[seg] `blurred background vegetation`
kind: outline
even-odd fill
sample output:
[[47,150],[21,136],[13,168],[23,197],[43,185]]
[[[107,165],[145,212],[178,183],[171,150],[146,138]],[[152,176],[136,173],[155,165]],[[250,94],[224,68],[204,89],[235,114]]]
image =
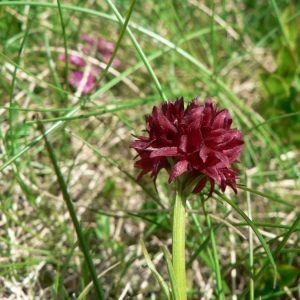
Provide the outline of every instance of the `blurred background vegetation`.
[[[168,277],[160,246],[171,247],[171,211],[174,192],[167,182],[166,171],[159,175],[156,192],[150,179],[146,177],[141,183],[134,182],[139,171],[133,169],[135,152],[128,148],[133,139],[132,134],[141,134],[145,126],[144,116],[164,100],[184,96],[186,103],[197,96],[201,102],[210,97],[222,108],[228,108],[236,126],[245,133],[245,147],[241,160],[241,183],[252,191],[240,190],[237,196],[229,191],[225,192],[253,221],[273,252],[278,271],[277,284],[274,289],[272,267],[265,268],[261,277],[254,277],[267,262],[265,251],[242,217],[217,194],[207,201],[217,244],[225,297],[231,299],[300,299],[299,282],[299,221],[299,169],[300,121],[299,29],[300,1],[275,0],[265,1],[234,0],[212,1],[197,0],[137,1],[131,13],[128,29],[122,40],[118,42],[122,28],[108,0],[50,2],[36,1],[0,1],[0,256],[0,299],[97,299],[92,288],[86,295],[83,290],[92,281],[54,170],[36,121],[41,118],[53,147],[98,274],[106,272],[99,278],[107,299],[162,299],[157,282],[145,264],[139,241],[143,239],[156,267],[167,281]],[[215,259],[212,255],[209,234],[198,197],[194,196],[190,201],[187,225],[187,251],[189,299],[218,299],[215,274]],[[120,64],[110,68],[104,78],[100,77],[108,61],[103,52],[92,49],[85,53],[86,44],[81,34],[91,35],[95,41],[100,38],[118,46],[116,57]],[[75,70],[87,75],[96,65],[98,69],[95,77],[102,80],[86,95],[67,78]],[[118,0],[113,3],[123,18],[127,16],[131,2]],[[75,58],[83,57],[87,64],[80,66],[59,58],[67,52]]]

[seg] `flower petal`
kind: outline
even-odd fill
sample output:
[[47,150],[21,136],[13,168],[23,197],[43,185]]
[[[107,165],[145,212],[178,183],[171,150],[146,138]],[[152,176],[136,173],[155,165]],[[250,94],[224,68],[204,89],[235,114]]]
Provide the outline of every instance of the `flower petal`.
[[206,127],[207,126],[211,126],[211,125],[213,121],[215,116],[215,112],[217,108],[217,105],[213,105],[212,101],[209,97],[204,103],[203,118],[202,126]]
[[209,154],[210,154],[211,150],[207,147],[205,146],[207,145],[203,144],[199,153],[199,155],[203,162],[205,163]]
[[187,171],[188,171],[189,163],[187,160],[181,160],[183,161],[179,161],[173,168],[170,175],[169,179],[169,183],[172,182],[172,181],[183,173]]
[[218,168],[212,167],[208,167],[202,172],[206,174],[219,184],[221,184],[221,178],[217,169]]
[[223,111],[218,112],[213,122],[212,127],[214,128],[218,128],[229,129],[232,122],[232,120],[227,109],[225,110],[221,110]]
[[184,153],[187,153],[188,139],[187,135],[182,135],[181,137],[180,135],[179,142],[179,146],[178,146],[180,150]]
[[162,148],[161,148],[152,152],[150,156],[150,158],[152,158],[162,156],[174,156],[178,155],[178,148],[176,147],[164,147]]
[[196,186],[193,191],[194,194],[201,192],[204,188],[207,182],[208,178],[206,175],[205,177],[204,177],[200,180]]

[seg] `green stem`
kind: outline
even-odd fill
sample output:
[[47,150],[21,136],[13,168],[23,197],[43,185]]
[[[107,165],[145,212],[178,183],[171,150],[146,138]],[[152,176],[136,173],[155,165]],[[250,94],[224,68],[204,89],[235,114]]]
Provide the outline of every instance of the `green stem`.
[[174,272],[177,284],[180,297],[180,300],[187,300],[186,283],[185,256],[185,224],[186,202],[186,197],[182,195],[181,191],[179,188],[176,193],[176,197],[175,202],[173,209],[172,239],[172,255]]

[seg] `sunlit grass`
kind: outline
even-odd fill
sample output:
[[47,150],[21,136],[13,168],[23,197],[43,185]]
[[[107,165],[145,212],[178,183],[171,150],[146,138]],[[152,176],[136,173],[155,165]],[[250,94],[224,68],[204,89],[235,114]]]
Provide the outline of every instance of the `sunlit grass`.
[[[130,10],[131,1],[74,1],[53,3],[34,1],[1,1],[0,6],[0,205],[1,281],[0,298],[41,299],[45,294],[51,299],[62,298],[99,299],[93,286],[85,290],[92,278],[65,202],[37,120],[44,126],[78,219],[106,299],[162,299],[158,285],[146,264],[140,244],[142,238],[155,266],[166,281],[168,276],[161,250],[161,244],[171,249],[171,215],[174,192],[167,183],[167,173],[162,171],[157,182],[157,193],[150,179],[135,183],[137,172],[133,167],[134,152],[129,149],[133,133],[140,135],[144,127],[144,116],[165,99],[183,96],[187,102],[197,96],[202,100],[210,97],[234,116],[235,126],[245,133],[245,147],[241,160],[241,181],[247,188],[241,188],[237,196],[229,192],[224,197],[217,193],[206,202],[207,210],[204,216],[198,196],[191,197],[187,226],[187,280],[189,299],[219,299],[217,287],[223,285],[222,294],[227,298],[242,299],[245,294],[251,299],[263,295],[262,299],[287,299],[298,293],[295,280],[299,274],[299,187],[299,151],[296,144],[289,143],[276,126],[281,121],[298,117],[297,111],[289,114],[280,111],[269,120],[264,118],[265,114],[260,105],[266,97],[259,84],[258,73],[275,71],[278,45],[287,40],[280,13],[289,5],[289,1],[265,3],[224,1],[211,6],[208,2],[190,1],[138,1]],[[72,66],[59,61],[59,53],[82,56],[82,33],[95,35],[118,45],[115,55],[122,62],[120,67],[110,67],[104,77],[89,95],[78,94],[67,79]],[[277,289],[273,290],[273,273],[266,254],[266,247],[272,253],[278,269],[284,268],[291,280],[290,284],[278,280]],[[87,61],[104,70],[109,63],[91,54],[83,56]],[[234,208],[234,205],[250,217],[252,224],[261,236],[249,232],[247,224]],[[295,3],[295,14],[290,18],[299,20],[300,5]],[[216,277],[216,259],[219,263],[221,278]],[[212,234],[215,238],[217,249],[211,247]],[[299,93],[299,80],[295,80],[294,87]],[[126,16],[130,17],[128,27],[124,26]],[[211,231],[206,224],[208,217],[211,222]],[[261,277],[256,276],[260,270],[265,270]],[[266,283],[265,291],[260,284],[262,281]],[[287,126],[286,135],[292,134]]]

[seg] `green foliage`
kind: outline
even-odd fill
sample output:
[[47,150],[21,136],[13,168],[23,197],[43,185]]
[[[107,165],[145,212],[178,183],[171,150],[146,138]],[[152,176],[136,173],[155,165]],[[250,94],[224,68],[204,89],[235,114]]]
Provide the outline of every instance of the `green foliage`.
[[285,100],[290,96],[290,92],[289,87],[285,80],[280,75],[274,74],[264,73],[260,73],[260,79],[262,83],[264,89],[267,94],[273,99],[275,98],[281,100]]
[[284,24],[284,29],[287,35],[289,42],[289,44],[293,50],[296,50],[297,46],[298,34],[298,28],[299,22],[298,18],[295,18],[296,11],[294,7],[295,6],[289,5],[284,10],[281,17]]
[[[298,19],[294,17],[295,13],[294,7],[290,5],[284,11],[281,16],[281,20],[283,23],[283,30],[288,40],[288,44],[286,43],[284,38],[281,36],[281,46],[278,52],[276,61],[277,67],[275,71],[271,73],[267,72],[259,72],[259,78],[261,85],[266,97],[260,104],[259,110],[265,118],[273,118],[279,114],[286,114],[298,112],[298,108],[300,99],[300,86],[297,78],[300,76],[299,67],[299,49],[297,46],[297,41],[299,40],[298,29]],[[287,120],[275,122],[272,123],[272,127],[278,131],[282,139],[285,143],[294,143],[295,145],[299,145],[299,138],[297,134],[299,127],[300,116],[296,116]],[[289,132],[287,135],[286,128],[287,122],[289,125]]]
[[285,288],[290,288],[297,287],[297,279],[300,274],[300,268],[290,265],[284,265],[282,264],[277,266],[277,283],[274,287],[273,280],[274,274],[272,269],[268,268],[264,273],[256,289],[256,297],[262,296],[262,297],[267,295],[270,296],[274,295],[272,299],[281,299],[275,296],[278,292],[283,290]]
[[6,12],[6,11],[5,7],[0,7],[0,46],[1,46],[0,50],[3,51],[3,46],[5,45],[5,41],[15,36],[21,32],[22,31],[21,27],[23,23],[14,16]]
[[284,45],[283,46],[278,53],[277,62],[277,68],[275,72],[275,74],[277,74],[283,78],[286,83],[290,86],[294,80],[296,75],[297,75],[298,69],[298,62],[296,54],[288,46]]
[[[156,191],[149,178],[136,182],[138,171],[133,168],[134,153],[128,147],[134,138],[130,134],[144,135],[145,123],[144,116],[164,99],[183,96],[189,101],[198,95],[201,100],[210,97],[234,116],[234,126],[245,133],[245,149],[241,158],[241,187],[237,195],[227,193],[225,200],[217,193],[205,202],[207,208],[203,217],[201,202],[196,196],[190,196],[187,216],[186,245],[188,280],[188,299],[199,299],[209,294],[210,300],[219,299],[220,291],[225,298],[254,299],[254,295],[263,299],[286,299],[286,285],[295,298],[296,279],[299,274],[298,250],[299,239],[294,232],[299,232],[299,148],[300,142],[299,1],[264,1],[220,1],[212,8],[210,1],[136,1],[126,30],[123,24],[130,11],[131,1],[60,1],[60,11],[56,2],[34,1],[0,1],[0,227],[1,283],[0,298],[15,298],[23,294],[30,299],[54,298],[70,300],[73,294],[80,299],[97,299],[85,256],[90,254],[107,300],[123,298],[164,299],[159,284],[149,267],[141,267],[146,263],[138,240],[147,241],[148,258],[155,258],[155,269],[169,298],[172,276],[169,256],[161,254],[161,244],[170,248],[172,201],[175,189],[167,183],[167,171],[159,175]],[[67,87],[66,64],[58,59],[66,50],[72,53],[82,53],[81,33],[93,35],[106,39],[116,45],[116,56],[121,62],[121,67],[111,67],[97,77],[102,79],[89,95],[76,94],[75,90]],[[62,196],[62,187],[79,222],[87,249],[84,255],[69,212]],[[36,114],[44,125],[48,141],[56,158],[54,162],[64,177],[58,180],[42,134],[37,125]],[[102,64],[101,70],[105,70],[106,62],[92,53],[85,57],[91,63]],[[277,268],[277,287],[273,291],[274,263]],[[249,224],[255,232],[252,239],[248,231]],[[252,276],[255,265],[261,268]],[[204,190],[204,197],[209,193],[209,187]],[[242,213],[252,211],[252,217]]]
[[[298,66],[298,62],[296,54],[292,51],[290,47],[286,45],[283,45],[278,54],[277,59],[277,67],[276,71],[272,73],[262,72],[259,75],[262,86],[265,92],[272,107],[272,102],[275,98],[280,102],[276,104],[278,108],[285,108],[286,111],[288,111],[289,107],[294,100],[293,97],[291,100],[291,89],[292,91],[294,81],[299,69]],[[284,105],[285,102],[289,102],[289,105]]]

